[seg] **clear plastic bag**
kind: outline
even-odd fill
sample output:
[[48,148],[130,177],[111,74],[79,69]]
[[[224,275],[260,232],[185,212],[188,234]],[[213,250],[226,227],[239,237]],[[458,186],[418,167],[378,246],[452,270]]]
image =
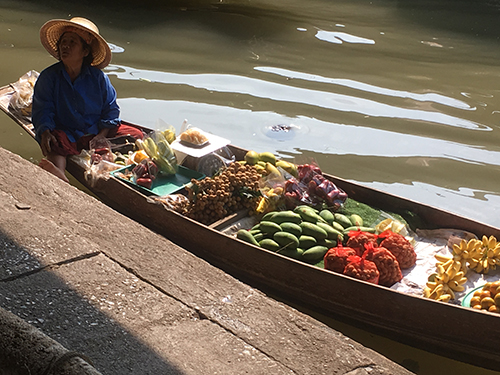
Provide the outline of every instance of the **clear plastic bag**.
[[140,143],[141,147],[145,150],[148,155],[157,165],[161,174],[168,175],[176,174],[178,171],[178,165],[176,157],[166,138],[161,131],[153,131],[146,136]]
[[31,70],[20,77],[18,81],[11,85],[15,91],[10,99],[9,106],[10,110],[19,114],[24,117],[29,118],[31,117],[31,113],[33,92],[34,86],[39,74],[37,71]]

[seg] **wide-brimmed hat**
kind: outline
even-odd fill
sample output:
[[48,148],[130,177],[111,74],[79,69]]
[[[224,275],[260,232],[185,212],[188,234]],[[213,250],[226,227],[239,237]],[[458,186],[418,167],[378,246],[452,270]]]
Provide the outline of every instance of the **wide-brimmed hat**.
[[100,35],[97,26],[89,20],[81,17],[75,17],[68,20],[58,19],[50,20],[43,25],[40,30],[40,35],[41,43],[49,53],[57,59],[60,59],[57,48],[57,43],[64,32],[68,31],[75,32],[84,39],[86,43],[90,45],[92,49],[93,60],[91,65],[101,69],[107,66],[111,60],[111,51],[109,46],[105,39]]

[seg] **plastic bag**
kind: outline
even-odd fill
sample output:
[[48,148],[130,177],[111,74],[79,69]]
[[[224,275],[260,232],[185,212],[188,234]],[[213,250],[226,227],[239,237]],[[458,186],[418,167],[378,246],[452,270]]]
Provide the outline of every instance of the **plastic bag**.
[[18,81],[11,85],[15,90],[10,99],[9,105],[9,109],[27,118],[31,118],[31,113],[33,92],[34,86],[39,74],[37,71],[32,70],[26,73],[20,77]]
[[168,175],[176,174],[178,171],[178,165],[176,157],[170,145],[161,131],[154,131],[150,133],[139,143],[144,150],[155,163],[158,167],[161,174]]
[[337,187],[334,183],[324,177],[319,167],[313,164],[297,165],[298,174],[297,178],[291,178],[286,181],[285,186],[285,195],[288,207],[292,208],[300,204],[305,204],[313,206],[319,206],[324,204],[337,210],[344,203],[347,198],[347,194],[342,190]]
[[176,131],[174,126],[170,125],[163,120],[159,118],[158,117],[155,124],[155,128],[162,133],[169,144],[171,144],[176,138]]
[[277,210],[281,208],[285,208],[285,203],[284,199],[285,195],[285,186],[287,179],[293,177],[287,172],[279,167],[275,169],[280,173],[271,173],[266,176],[263,176],[259,181],[259,190],[262,195],[257,206],[256,211],[258,213],[264,213]]
[[89,144],[91,159],[92,164],[96,164],[103,160],[112,163],[114,162],[114,155],[111,150],[111,143],[105,138],[97,137],[90,140]]
[[153,183],[157,176],[158,172],[158,167],[150,158],[144,159],[132,169],[133,181],[138,185],[151,189]]
[[181,194],[172,194],[164,196],[157,197],[159,196],[154,196],[148,197],[148,201],[154,203],[163,204],[167,208],[177,212],[182,212],[183,209],[190,204],[189,199],[185,196]]

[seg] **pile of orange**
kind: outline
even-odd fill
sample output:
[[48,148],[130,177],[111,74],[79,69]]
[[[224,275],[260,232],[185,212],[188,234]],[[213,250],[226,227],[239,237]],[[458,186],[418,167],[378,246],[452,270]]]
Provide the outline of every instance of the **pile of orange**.
[[486,283],[482,288],[477,290],[474,292],[470,302],[470,306],[475,309],[482,310],[486,310],[492,312],[500,313],[500,280]]

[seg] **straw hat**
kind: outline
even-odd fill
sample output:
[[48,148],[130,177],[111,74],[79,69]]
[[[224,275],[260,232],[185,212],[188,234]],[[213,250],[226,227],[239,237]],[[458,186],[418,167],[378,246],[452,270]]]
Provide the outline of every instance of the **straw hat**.
[[57,43],[62,34],[67,31],[75,32],[85,40],[92,48],[93,60],[91,65],[101,69],[107,66],[111,60],[111,50],[105,39],[100,36],[97,26],[89,20],[81,17],[75,17],[69,20],[57,19],[48,21],[40,28],[40,35],[41,43],[49,53],[57,59],[59,59],[57,48]]

